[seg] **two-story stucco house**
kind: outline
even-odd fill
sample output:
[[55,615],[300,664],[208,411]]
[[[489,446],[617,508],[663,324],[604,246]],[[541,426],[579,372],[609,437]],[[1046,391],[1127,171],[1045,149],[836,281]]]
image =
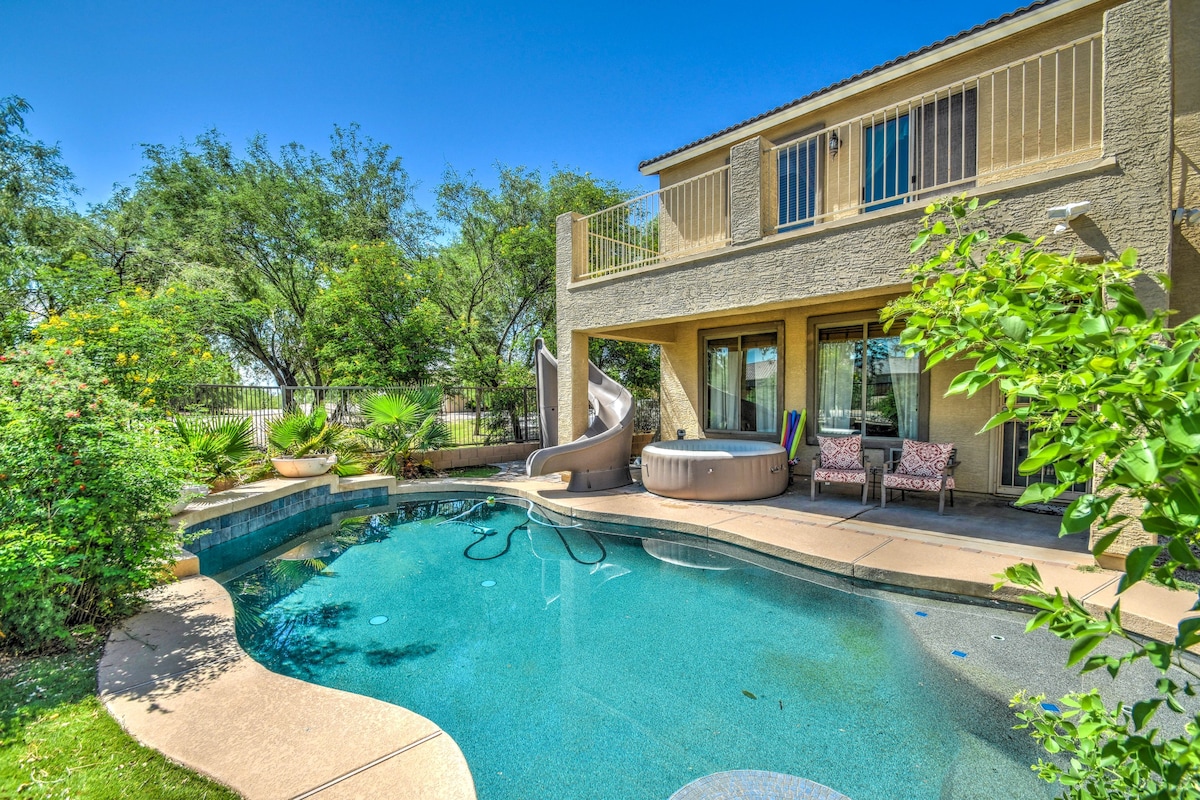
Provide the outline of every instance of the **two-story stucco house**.
[[[959,491],[1018,494],[1029,480],[1016,472],[1026,434],[1018,425],[976,434],[999,403],[996,393],[947,398],[943,394],[961,365],[943,363],[927,373],[878,322],[880,306],[908,289],[909,246],[929,198],[963,192],[1001,201],[988,218],[995,228],[1049,236],[1045,246],[1089,258],[1109,257],[1134,246],[1145,269],[1170,274],[1174,289],[1146,299],[1189,315],[1200,313],[1200,224],[1178,224],[1175,209],[1200,206],[1200,0],[1043,0],[641,163],[642,174],[659,176],[660,190],[588,217],[565,215],[559,219],[557,295],[560,378],[560,430],[578,435],[587,427],[586,342],[592,336],[661,344],[663,436],[778,438],[782,416],[790,408],[808,409],[807,447],[813,452],[816,434],[862,433],[876,463],[904,438],[956,443]],[[1057,232],[1047,209],[1083,201],[1091,208]]]

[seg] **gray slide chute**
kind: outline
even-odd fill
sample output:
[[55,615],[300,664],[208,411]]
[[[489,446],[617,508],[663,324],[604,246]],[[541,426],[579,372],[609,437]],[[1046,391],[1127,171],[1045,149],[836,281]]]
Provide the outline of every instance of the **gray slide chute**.
[[588,394],[595,415],[584,435],[572,442],[558,444],[558,362],[545,347],[541,338],[535,341],[535,365],[539,414],[543,447],[530,455],[527,461],[527,473],[532,477],[567,471],[571,473],[568,490],[578,492],[615,488],[632,483],[629,467],[632,445],[634,413],[633,398],[629,391],[606,375],[589,361]]

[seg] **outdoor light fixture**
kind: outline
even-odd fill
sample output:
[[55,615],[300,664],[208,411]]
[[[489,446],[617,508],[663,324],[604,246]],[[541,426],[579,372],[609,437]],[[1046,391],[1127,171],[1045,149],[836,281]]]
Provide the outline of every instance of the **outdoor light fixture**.
[[1091,209],[1091,204],[1088,200],[1049,208],[1046,212],[1050,220],[1062,220],[1068,222],[1089,213]]
[[1178,208],[1173,211],[1172,221],[1174,225],[1193,224],[1200,224],[1200,208],[1194,208],[1190,209],[1182,208]]
[[830,156],[836,156],[840,148],[840,140],[836,131],[830,133],[828,140],[828,148]]
[[1091,209],[1091,204],[1088,200],[1049,208],[1046,215],[1052,220],[1059,220],[1053,231],[1054,235],[1065,233],[1068,229],[1067,223],[1079,217],[1086,215]]

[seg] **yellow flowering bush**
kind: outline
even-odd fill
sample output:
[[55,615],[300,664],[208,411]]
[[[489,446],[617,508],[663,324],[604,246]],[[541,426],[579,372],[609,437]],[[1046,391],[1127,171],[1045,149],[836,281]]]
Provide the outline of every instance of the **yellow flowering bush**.
[[101,303],[51,316],[33,331],[42,346],[68,354],[79,354],[110,378],[116,390],[129,399],[148,404],[185,402],[192,384],[231,381],[234,375],[229,359],[220,354],[213,354],[208,336],[212,323],[212,298],[205,293],[182,287],[170,287],[154,295],[140,288]]

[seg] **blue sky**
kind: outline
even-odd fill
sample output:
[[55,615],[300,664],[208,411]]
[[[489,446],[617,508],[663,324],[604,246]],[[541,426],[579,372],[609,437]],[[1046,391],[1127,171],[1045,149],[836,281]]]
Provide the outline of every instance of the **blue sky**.
[[129,184],[141,165],[140,143],[178,143],[214,126],[238,145],[260,131],[276,146],[293,141],[324,150],[332,124],[360,123],[365,133],[392,146],[420,187],[418,198],[426,206],[447,164],[491,184],[496,162],[548,169],[555,165],[580,169],[630,188],[653,188],[655,180],[639,176],[637,163],[865,69],[1011,10],[1022,0],[989,0],[931,5],[926,2],[820,2],[787,6],[659,2],[459,3],[356,1],[229,2],[0,0],[0,96],[19,94],[35,107],[27,121],[34,137],[60,143],[88,204],[107,198],[114,183]]

